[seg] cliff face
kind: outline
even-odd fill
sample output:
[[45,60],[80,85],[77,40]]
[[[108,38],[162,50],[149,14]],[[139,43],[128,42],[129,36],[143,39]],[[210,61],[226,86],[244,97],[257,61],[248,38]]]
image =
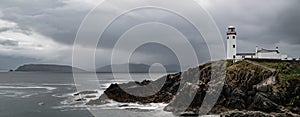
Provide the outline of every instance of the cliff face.
[[[211,112],[214,113],[219,113],[223,110],[229,110],[233,109],[244,110],[258,110],[258,107],[262,107],[260,110],[266,111],[273,110],[274,105],[270,101],[270,105],[267,107],[257,101],[265,101],[263,102],[269,101],[262,97],[259,91],[255,87],[255,85],[260,83],[272,76],[272,72],[266,69],[252,64],[245,61],[241,61],[232,65],[229,63],[227,68],[226,77],[225,83],[219,99]],[[189,94],[185,93],[192,91],[196,92],[194,99],[186,111],[198,113],[203,100],[206,94],[213,93],[215,92],[207,92],[207,89],[210,87],[209,82],[218,82],[211,80],[211,66],[207,66],[200,66],[198,70],[198,68],[190,69],[185,73],[191,75],[195,74],[200,71],[199,83],[187,83],[184,88],[179,91],[177,96],[175,96],[174,100],[164,109],[167,111],[178,112],[182,111],[182,107],[184,107],[184,103],[186,99]],[[192,76],[187,76],[183,75],[184,78],[189,78]],[[213,83],[217,86],[218,84]]]
[[[226,75],[225,83],[217,102],[210,112],[211,113],[218,114],[223,113],[223,115],[234,116],[239,115],[242,113],[246,115],[264,113],[276,113],[283,116],[294,116],[300,113],[299,105],[300,99],[299,100],[300,90],[300,72],[298,73],[298,68],[300,70],[300,65],[297,63],[289,63],[285,65],[270,63],[258,63],[251,61],[242,61],[235,63],[227,62],[226,64],[221,61],[217,69],[218,69],[225,65],[227,71],[225,75]],[[208,63],[181,73],[169,75],[155,81],[133,82],[125,84],[112,84],[98,100],[89,101],[88,105],[104,104],[107,100],[111,99],[120,102],[161,103],[159,102],[168,103],[164,110],[176,113],[192,112],[193,113],[201,113],[200,108],[203,103],[204,96],[217,93],[215,90],[207,90],[210,88],[214,89],[214,87],[222,85],[219,78],[222,74],[217,71],[212,74],[212,68],[211,63]],[[131,91],[139,95],[132,95],[125,92],[124,90]],[[154,91],[159,91],[150,96],[143,96],[150,92],[156,92]],[[188,100],[192,101],[187,105]],[[275,71],[271,70],[273,69],[278,69]],[[233,110],[233,112],[225,113]],[[269,114],[261,114],[266,116]],[[251,111],[250,113],[244,111]]]

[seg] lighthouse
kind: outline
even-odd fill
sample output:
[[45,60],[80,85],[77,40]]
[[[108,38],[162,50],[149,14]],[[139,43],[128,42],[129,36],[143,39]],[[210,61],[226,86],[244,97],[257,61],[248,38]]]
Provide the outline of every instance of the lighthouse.
[[237,32],[235,27],[233,26],[229,26],[228,29],[226,37],[227,43],[227,59],[229,60],[233,60],[233,62],[235,62],[246,59],[256,59],[273,60],[295,60],[297,59],[290,58],[289,59],[287,55],[281,55],[279,49],[279,47],[276,47],[276,49],[267,49],[263,48],[259,49],[257,45],[255,51],[255,52],[251,53],[253,52],[241,53],[237,53]]
[[227,35],[226,39],[227,37],[227,59],[236,59],[237,51],[236,47],[237,48],[236,42],[237,38],[236,36],[237,34],[236,32],[236,28],[234,26],[230,26],[228,29]]

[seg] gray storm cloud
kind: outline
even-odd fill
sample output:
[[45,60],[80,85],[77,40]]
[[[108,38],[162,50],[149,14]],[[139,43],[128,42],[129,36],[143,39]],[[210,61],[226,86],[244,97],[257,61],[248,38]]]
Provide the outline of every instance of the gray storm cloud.
[[18,41],[8,40],[3,40],[5,41],[0,41],[0,45],[5,46],[18,46],[19,42]]
[[[278,0],[274,1],[266,0],[228,0],[224,1],[216,0],[200,0],[203,5],[215,20],[222,33],[225,37],[226,28],[230,25],[235,25],[238,29],[238,50],[244,52],[253,51],[256,45],[262,46],[268,48],[273,48],[278,45],[282,52],[295,57],[300,57],[300,31],[300,15],[299,0]],[[30,36],[32,32],[37,33],[50,39],[61,45],[71,48],[75,38],[76,34],[81,22],[90,10],[94,8],[96,4],[101,0],[82,1],[74,0],[44,0],[40,1],[32,0],[2,0],[0,3],[0,20],[3,20],[16,23],[18,26],[19,33]],[[153,16],[158,21],[172,24],[180,29],[189,36],[194,48],[197,48],[197,54],[201,62],[208,60],[208,52],[205,44],[199,35],[194,33],[182,20],[173,20],[179,17],[170,14],[166,14],[157,12],[137,12],[116,21],[104,36],[99,49],[106,51],[98,53],[99,66],[109,64],[109,52],[120,33],[124,30],[137,22],[147,20]],[[174,55],[164,47],[153,45],[146,45],[141,48],[134,57],[137,62],[151,63],[151,61],[160,61],[166,64],[171,64],[168,60],[177,61],[172,59]],[[11,58],[19,63],[40,61],[57,63],[60,60],[46,60],[43,58],[18,55],[12,56],[0,53],[1,56],[0,63],[5,64],[6,68],[17,66],[4,61],[5,58]],[[1,32],[14,32],[15,28],[8,27],[0,28],[0,37],[6,36]],[[6,40],[2,40],[1,45],[17,45],[17,43]],[[66,51],[72,49],[68,49],[61,52],[57,52],[57,55],[70,55],[72,51]],[[165,38],[158,35],[152,35],[157,38]],[[197,12],[191,12],[191,14],[197,15]],[[156,50],[165,50],[159,52]],[[67,56],[61,56],[60,59]]]

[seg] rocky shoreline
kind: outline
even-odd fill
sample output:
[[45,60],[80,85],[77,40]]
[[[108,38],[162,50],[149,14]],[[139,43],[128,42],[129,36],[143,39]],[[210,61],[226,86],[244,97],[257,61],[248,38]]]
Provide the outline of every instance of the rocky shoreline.
[[[300,75],[296,74],[292,77],[283,79],[284,72],[291,74],[288,70],[291,70],[299,68],[299,63],[286,63],[286,66],[278,66],[276,73],[264,67],[245,61],[234,63],[222,61],[218,61],[217,69],[220,69],[225,66],[227,72],[223,75],[226,75],[225,83],[223,85],[220,80],[222,73],[216,73],[212,74],[212,63],[208,63],[186,71],[165,76],[155,81],[131,82],[124,84],[111,84],[102,95],[98,99],[89,101],[86,105],[101,105],[109,103],[109,100],[113,100],[118,102],[131,103],[139,103],[143,104],[152,103],[164,103],[169,104],[163,109],[166,111],[178,114],[201,114],[200,106],[203,106],[203,101],[206,95],[218,93],[214,90],[207,90],[211,88],[224,85],[218,100],[208,114],[220,114],[226,116],[263,116],[267,117],[272,116],[300,116],[300,101],[299,97],[300,93]],[[275,83],[263,84],[271,78],[276,78]],[[131,91],[134,95],[127,93],[127,91]],[[154,95],[145,96],[150,93]],[[186,102],[190,100],[190,104]]]

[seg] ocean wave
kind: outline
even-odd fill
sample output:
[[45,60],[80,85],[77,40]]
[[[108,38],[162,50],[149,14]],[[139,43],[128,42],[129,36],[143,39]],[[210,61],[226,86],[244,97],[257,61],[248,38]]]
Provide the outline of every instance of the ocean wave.
[[55,84],[46,83],[42,84],[42,86],[77,86],[77,84]]
[[[92,106],[85,105],[85,103],[83,102],[74,102],[70,100],[66,100],[61,102],[62,105],[60,106],[56,106],[52,108],[59,109],[73,108],[71,110],[77,109],[81,110],[82,108],[90,110],[104,109],[111,110],[139,110],[143,111],[147,110],[148,111],[163,110],[164,107],[168,105],[164,103],[151,103],[147,104],[131,103],[123,103],[112,101],[110,103],[102,105]],[[86,100],[85,102],[87,102]]]
[[95,100],[99,98],[104,92],[104,90],[92,90],[96,92],[95,93],[91,93],[85,94],[81,92],[83,91],[79,92],[70,93],[62,94],[54,94],[51,96],[59,98],[65,98],[64,100],[59,103],[65,107],[83,107],[85,104],[86,103],[90,101],[91,100]]
[[66,94],[55,94],[51,95],[52,97],[63,98],[71,97],[74,96],[70,93]]
[[2,91],[2,95],[6,97],[19,97],[23,95],[27,95],[26,94],[25,92],[16,91],[4,90],[6,91]]
[[110,103],[102,105],[94,106],[89,106],[90,108],[97,107],[95,108],[108,109],[132,109],[147,110],[161,110],[166,106],[168,105],[164,103],[151,103],[147,104],[131,103],[123,103],[112,101]]
[[105,88],[106,89],[107,88],[112,84],[114,83],[103,83],[105,84],[101,84],[100,87],[101,88]]
[[50,90],[54,90],[57,88],[53,87],[49,87],[37,86],[0,86],[0,89],[43,89]]
[[32,94],[28,94],[20,96],[22,98],[29,98],[33,96],[38,95],[38,93],[30,93]]
[[35,95],[38,95],[38,93],[34,92],[36,93],[28,92],[17,91],[11,90],[5,90],[3,91],[2,91],[0,95],[2,95],[6,97],[19,98],[28,98]]

